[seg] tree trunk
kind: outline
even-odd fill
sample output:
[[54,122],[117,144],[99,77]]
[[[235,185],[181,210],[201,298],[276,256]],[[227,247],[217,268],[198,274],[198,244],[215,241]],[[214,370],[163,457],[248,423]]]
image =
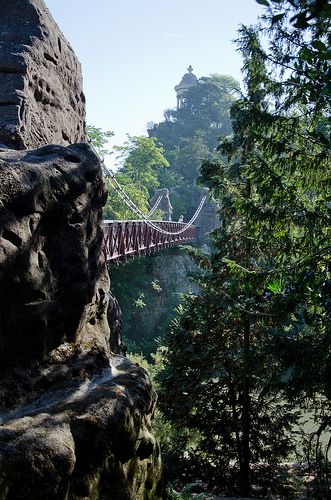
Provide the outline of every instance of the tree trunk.
[[250,322],[247,316],[244,323],[243,356],[244,363],[243,370],[243,387],[242,420],[242,449],[240,467],[240,491],[242,495],[247,496],[250,492],[250,459],[251,461],[250,452],[250,398],[249,375],[249,358],[250,336]]

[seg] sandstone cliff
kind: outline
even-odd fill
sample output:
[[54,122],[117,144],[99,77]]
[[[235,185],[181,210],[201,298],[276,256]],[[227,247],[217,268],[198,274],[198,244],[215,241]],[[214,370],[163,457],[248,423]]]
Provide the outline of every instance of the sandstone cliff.
[[[122,499],[159,498],[162,492],[161,469],[159,449],[151,432],[151,422],[156,396],[145,372],[122,356],[117,356],[110,351],[109,338],[112,334],[107,321],[109,283],[102,250],[101,216],[105,193],[99,161],[87,144],[68,146],[48,146],[30,151],[15,151],[4,148],[0,151],[0,356],[1,363],[0,402],[0,500],[35,499]],[[112,343],[119,346],[120,342],[116,336]]]
[[101,226],[102,208],[106,198],[99,160],[87,144],[71,144],[85,140],[85,107],[80,66],[70,46],[56,25],[42,0],[0,0],[0,281],[0,500],[135,500],[162,497],[162,477],[159,448],[150,430],[156,397],[146,372],[122,356],[121,321],[118,304],[109,292],[109,282],[102,246],[103,235]]
[[0,143],[6,143],[17,149],[33,148],[51,143],[63,145],[67,145],[85,140],[85,99],[82,86],[81,66],[72,49],[55,23],[42,0],[0,0],[1,17],[0,48]]

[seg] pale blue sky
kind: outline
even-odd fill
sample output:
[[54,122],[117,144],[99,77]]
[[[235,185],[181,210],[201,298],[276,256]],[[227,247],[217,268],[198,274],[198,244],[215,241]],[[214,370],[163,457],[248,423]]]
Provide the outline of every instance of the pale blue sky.
[[215,73],[228,74],[240,79],[241,60],[232,41],[240,24],[252,24],[264,9],[253,0],[94,0],[45,0],[55,20],[74,49],[82,64],[85,92],[87,100],[87,123],[116,132],[115,143],[120,144],[128,132],[132,135],[145,133],[147,121],[162,121],[164,109],[176,106],[174,86],[178,84],[187,67],[191,64],[197,77]]

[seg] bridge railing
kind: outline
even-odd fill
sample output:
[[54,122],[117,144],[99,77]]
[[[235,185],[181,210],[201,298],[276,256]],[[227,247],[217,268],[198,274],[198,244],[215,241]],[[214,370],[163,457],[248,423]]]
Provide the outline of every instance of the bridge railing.
[[[144,221],[139,220],[121,221],[104,220],[103,224],[104,236],[104,252],[107,261],[114,261],[124,259],[128,257],[143,254],[148,254],[154,251],[180,244],[188,243],[195,240],[197,236],[197,230],[195,226],[188,227],[185,231],[178,234],[184,227],[185,223],[165,221],[150,221],[156,226],[165,232],[164,233],[153,228]],[[176,234],[168,234],[170,233],[178,233]]]

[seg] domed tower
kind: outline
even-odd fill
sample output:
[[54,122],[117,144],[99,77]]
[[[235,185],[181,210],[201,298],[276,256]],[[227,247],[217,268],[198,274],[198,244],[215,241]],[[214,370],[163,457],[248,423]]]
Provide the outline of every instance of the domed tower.
[[193,74],[193,69],[191,65],[187,68],[188,72],[183,76],[179,84],[175,86],[175,89],[177,97],[177,110],[181,107],[188,91],[190,88],[195,87],[199,84],[197,77]]

